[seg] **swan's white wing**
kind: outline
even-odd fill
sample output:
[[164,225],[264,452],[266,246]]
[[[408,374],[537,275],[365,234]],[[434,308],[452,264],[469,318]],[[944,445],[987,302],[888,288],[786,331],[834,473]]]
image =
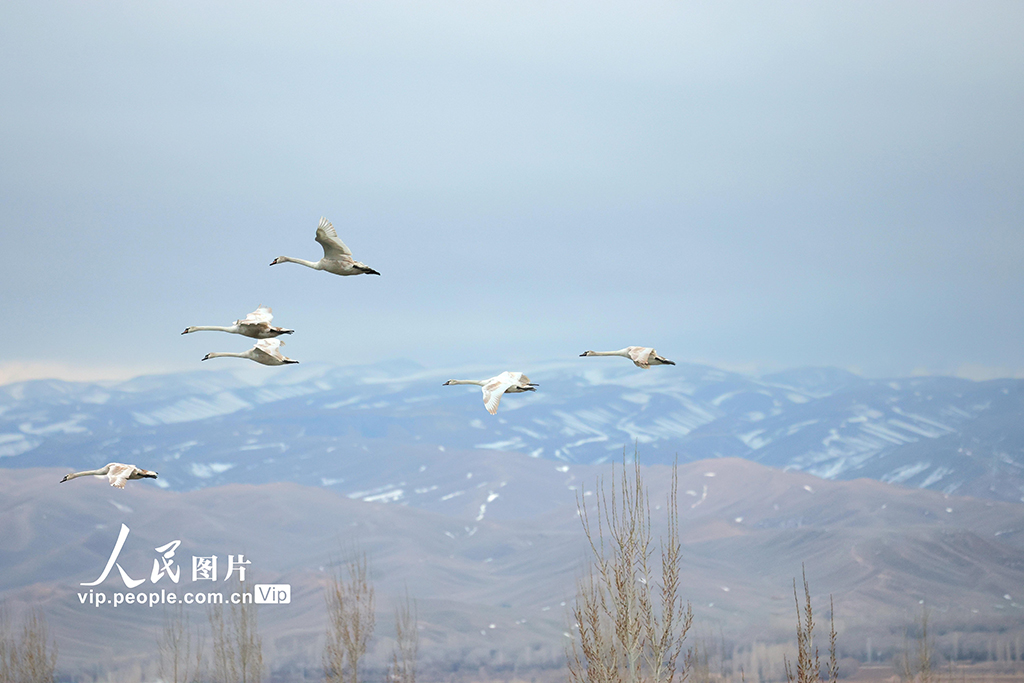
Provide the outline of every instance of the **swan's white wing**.
[[520,372],[515,372],[507,371],[502,373],[493,379],[505,381],[511,386],[521,389],[526,389],[531,384],[531,380],[524,374]]
[[285,358],[281,353],[279,349],[285,343],[277,338],[271,338],[269,339],[261,339],[254,345],[254,350],[257,354],[262,353],[278,360],[284,360]]
[[261,305],[253,312],[249,314],[243,319],[239,321],[236,321],[236,324],[251,324],[256,325],[261,323],[265,323],[269,324],[273,318],[272,309]]
[[654,350],[655,349],[644,347],[629,347],[629,355],[636,365],[643,368],[649,368],[649,359]]
[[337,259],[345,257],[351,258],[352,254],[349,249],[338,236],[336,231],[332,224],[324,217],[322,217],[318,226],[315,239],[323,248],[325,258],[332,259]]
[[273,353],[278,353],[279,347],[285,345],[285,342],[276,338],[271,338],[269,339],[263,339],[256,342],[255,346],[265,351]]
[[482,386],[484,404],[489,413],[496,414],[502,396],[506,390],[515,385],[515,381],[510,372],[504,372],[499,375],[488,380],[486,384]]
[[135,466],[116,463],[112,463],[108,469],[107,476],[111,486],[123,489],[129,477],[135,469]]

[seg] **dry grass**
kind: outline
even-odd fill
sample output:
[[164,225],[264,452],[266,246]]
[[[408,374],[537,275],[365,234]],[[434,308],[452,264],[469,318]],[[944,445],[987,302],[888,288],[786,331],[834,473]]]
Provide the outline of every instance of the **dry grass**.
[[[805,604],[801,606],[795,578],[793,584],[797,621],[797,643],[798,651],[795,671],[789,661],[785,659],[785,671],[789,683],[816,683],[823,680],[818,650],[813,641],[814,620],[809,587],[804,570],[802,574]],[[836,683],[839,674],[836,650],[837,636],[834,624],[834,605],[830,595],[830,625],[828,675],[827,680],[831,683]]]
[[686,636],[692,624],[692,608],[681,598],[679,582],[681,545],[678,532],[677,471],[673,466],[671,488],[667,503],[668,527],[666,537],[659,542],[660,562],[657,574],[652,559],[655,549],[651,526],[650,507],[639,464],[634,457],[632,478],[624,464],[622,477],[617,482],[613,471],[610,494],[600,481],[596,495],[596,509],[592,517],[584,495],[578,495],[577,503],[582,525],[591,549],[591,563],[585,575],[578,580],[576,599],[571,611],[577,635],[567,650],[570,679],[573,683],[670,683],[686,679],[686,660],[680,662]]

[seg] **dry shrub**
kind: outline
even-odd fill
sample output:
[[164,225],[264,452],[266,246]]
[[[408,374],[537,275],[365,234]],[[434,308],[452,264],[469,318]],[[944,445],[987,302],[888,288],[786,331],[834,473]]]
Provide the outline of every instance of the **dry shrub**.
[[365,654],[375,626],[375,597],[373,584],[369,581],[366,556],[362,555],[345,566],[344,574],[340,569],[334,572],[329,583],[325,588],[328,618],[328,626],[323,661],[325,680],[329,683],[358,683],[359,661]]
[[257,683],[262,680],[264,673],[262,653],[262,639],[258,632],[257,615],[257,606],[254,602],[253,588],[243,587],[238,591],[242,597],[240,604],[232,603],[227,611],[223,604],[211,605],[208,614],[210,624],[213,655],[213,679],[219,683]]
[[40,611],[34,610],[23,616],[20,638],[12,631],[6,613],[0,611],[0,683],[53,683],[55,679],[57,652],[56,644],[51,642],[45,617]]
[[183,603],[179,603],[164,615],[164,625],[158,645],[160,655],[159,674],[161,680],[167,683],[200,683],[203,660],[201,639],[194,634],[189,618],[184,613]]
[[566,651],[572,683],[669,683],[686,679],[685,660],[680,662],[686,636],[692,624],[692,608],[679,595],[680,559],[681,544],[678,536],[677,469],[673,466],[671,488],[667,502],[668,533],[660,542],[660,571],[656,574],[652,557],[655,551],[647,492],[642,479],[639,463],[634,456],[632,478],[624,464],[622,478],[616,482],[614,470],[609,494],[600,481],[596,493],[596,509],[592,519],[584,494],[577,497],[580,519],[591,550],[591,563],[584,576],[578,580],[576,598],[571,614],[575,622],[576,636]]
[[418,620],[415,605],[406,593],[405,601],[396,607],[395,615],[396,638],[392,651],[391,661],[388,666],[386,677],[386,683],[416,683],[416,666],[419,642],[418,633]]
[[929,635],[928,629],[929,621],[929,614],[926,606],[922,611],[918,624],[919,632],[915,650],[912,654],[909,644],[909,634],[905,634],[903,648],[894,658],[894,667],[898,676],[903,683],[936,683],[939,679],[932,668],[932,660],[934,656],[934,644]]

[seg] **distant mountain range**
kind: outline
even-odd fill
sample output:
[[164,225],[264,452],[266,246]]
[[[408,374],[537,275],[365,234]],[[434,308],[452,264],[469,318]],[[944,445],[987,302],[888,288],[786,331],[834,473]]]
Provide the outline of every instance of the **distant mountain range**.
[[[222,591],[225,584],[196,582],[189,575],[192,556],[219,556],[223,575],[228,554],[245,554],[249,582],[290,584],[292,604],[260,607],[259,618],[266,656],[281,680],[317,680],[326,622],[322,589],[335,564],[358,551],[368,556],[378,597],[378,638],[367,662],[379,667],[388,655],[392,605],[406,591],[418,601],[423,679],[459,681],[507,678],[559,680],[571,626],[567,611],[588,554],[576,509],[577,494],[592,502],[596,476],[610,476],[611,466],[568,465],[507,453],[430,449],[384,467],[397,487],[360,496],[380,501],[368,503],[320,487],[282,483],[216,486],[188,492],[161,490],[150,480],[131,482],[123,492],[90,477],[59,485],[59,468],[0,469],[0,602],[14,615],[27,606],[44,609],[59,647],[62,672],[107,681],[106,670],[119,669],[117,680],[154,680],[158,638],[166,610],[136,605],[94,607],[79,600],[107,561],[122,523],[131,529],[118,560],[130,577],[147,581],[137,590]],[[1024,637],[1024,506],[895,487],[868,480],[833,482],[732,458],[687,463],[679,468],[679,528],[683,543],[681,584],[698,620],[689,644],[723,645],[752,681],[782,677],[779,649],[773,661],[763,645],[795,639],[793,583],[805,565],[820,625],[827,622],[829,595],[834,597],[841,657],[891,658],[926,604],[938,648],[967,659],[1001,651]],[[656,537],[664,533],[664,503],[671,479],[666,466],[644,467]],[[174,540],[181,581],[151,583],[156,550]],[[185,611],[196,629],[204,628],[206,608],[192,605]],[[116,569],[96,590],[125,591]],[[387,500],[416,502],[416,507],[383,503]]]
[[[933,609],[939,644],[976,658],[1024,635],[1024,442],[1021,380],[978,382],[946,378],[867,380],[836,369],[801,370],[756,378],[692,364],[639,370],[623,359],[581,359],[577,362],[429,370],[405,363],[342,368],[304,364],[285,368],[227,367],[113,383],[29,382],[0,386],[0,599],[16,613],[22,606],[43,606],[60,644],[62,670],[99,676],[104,666],[152,673],[162,610],[85,608],[76,593],[104,565],[121,522],[132,527],[122,566],[145,576],[161,544],[181,539],[181,563],[194,555],[245,553],[252,561],[253,581],[292,584],[294,605],[260,608],[268,659],[277,670],[318,669],[324,624],[322,588],[332,563],[358,547],[370,556],[380,597],[378,665],[385,659],[392,599],[407,590],[418,600],[428,678],[464,680],[459,671],[529,671],[541,680],[564,664],[568,606],[586,553],[575,505],[635,449],[645,466],[656,523],[669,481],[666,465],[679,458],[685,594],[695,605],[701,635],[737,646],[736,657],[753,657],[750,643],[792,639],[792,581],[806,563],[817,606],[834,594],[842,651],[849,656],[891,656],[924,603]],[[496,417],[486,413],[477,387],[441,386],[449,378],[485,378],[506,369],[525,371],[540,387],[536,393],[505,396]],[[90,478],[59,484],[62,473],[98,467],[113,460],[159,471],[160,479],[130,482],[124,492]]]
[[326,487],[354,498],[443,509],[470,484],[410,466],[428,452],[507,451],[566,464],[597,464],[616,460],[638,448],[644,463],[689,462],[708,458],[739,457],[781,469],[802,471],[828,479],[870,478],[905,486],[1017,502],[1024,500],[1024,380],[972,381],[941,377],[870,380],[833,368],[795,370],[756,378],[696,364],[640,370],[624,359],[580,359],[518,368],[541,385],[536,393],[506,396],[496,417],[485,412],[477,387],[441,387],[446,378],[487,378],[507,368],[482,366],[431,371],[403,362],[351,367],[305,365],[280,368],[228,369],[145,377],[118,383],[77,383],[47,380],[0,386],[0,465],[7,467],[60,467],[78,471],[121,460],[161,472],[158,485],[181,491],[231,483],[289,482]]

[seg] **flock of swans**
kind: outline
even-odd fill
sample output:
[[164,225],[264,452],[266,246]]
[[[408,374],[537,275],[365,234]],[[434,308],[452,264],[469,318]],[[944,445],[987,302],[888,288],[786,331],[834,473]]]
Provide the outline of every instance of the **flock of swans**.
[[[188,326],[181,334],[203,331],[219,331],[257,339],[256,344],[250,349],[241,353],[225,352],[208,353],[202,360],[220,357],[245,358],[264,365],[275,366],[299,363],[281,354],[280,347],[285,344],[277,337],[291,333],[295,330],[272,326],[272,309],[261,305],[253,312],[229,326]],[[289,262],[341,276],[368,274],[381,275],[378,271],[354,259],[351,251],[338,236],[332,224],[325,217],[321,217],[314,239],[323,247],[324,257],[315,262],[284,256],[276,257],[270,265]],[[521,393],[536,390],[538,385],[521,372],[505,371],[494,377],[481,380],[447,380],[444,385],[474,385],[481,386],[484,406],[491,415],[496,414],[502,396],[507,393]],[[123,489],[127,480],[158,477],[158,473],[122,463],[110,463],[101,469],[67,474],[60,483],[86,475],[107,476],[111,486]],[[676,365],[673,361],[666,359],[649,347],[630,346],[619,350],[603,352],[585,351],[579,357],[602,356],[617,356],[629,359],[639,368],[648,369],[653,365]]]

